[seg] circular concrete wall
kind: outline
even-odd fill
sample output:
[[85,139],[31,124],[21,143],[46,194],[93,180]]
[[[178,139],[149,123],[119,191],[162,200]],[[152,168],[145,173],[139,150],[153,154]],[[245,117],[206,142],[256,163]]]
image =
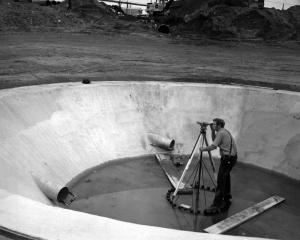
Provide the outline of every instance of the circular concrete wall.
[[14,195],[17,199],[21,197],[41,202],[43,207],[52,204],[45,195],[57,192],[76,176],[89,168],[114,159],[155,153],[156,149],[150,143],[148,134],[156,134],[176,141],[175,148],[180,145],[180,150],[187,154],[191,152],[199,131],[198,121],[210,121],[215,117],[220,117],[226,120],[226,126],[237,140],[239,160],[277,172],[299,180],[300,132],[300,94],[296,92],[276,91],[268,89],[251,87],[188,83],[128,82],[98,82],[87,85],[75,83],[43,85],[4,90],[0,91],[0,155],[1,167],[0,172],[3,177],[0,183],[2,206],[13,207],[12,203],[4,203],[8,196]]

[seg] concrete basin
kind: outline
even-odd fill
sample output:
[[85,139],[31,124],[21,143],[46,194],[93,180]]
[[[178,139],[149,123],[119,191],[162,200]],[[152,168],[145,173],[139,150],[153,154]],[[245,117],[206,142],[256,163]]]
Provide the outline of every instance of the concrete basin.
[[57,207],[55,202],[58,194],[68,183],[90,168],[115,159],[153,154],[157,151],[150,143],[148,134],[155,134],[176,140],[184,154],[190,154],[199,131],[198,121],[210,121],[215,117],[220,117],[226,120],[226,128],[230,129],[237,142],[240,161],[251,164],[300,180],[300,93],[254,87],[211,84],[156,82],[94,82],[90,84],[71,83],[43,85],[0,90],[0,173],[2,177],[0,184],[0,228],[22,235],[45,239],[118,239],[122,238],[139,239],[220,239],[243,238],[174,230],[128,223]]

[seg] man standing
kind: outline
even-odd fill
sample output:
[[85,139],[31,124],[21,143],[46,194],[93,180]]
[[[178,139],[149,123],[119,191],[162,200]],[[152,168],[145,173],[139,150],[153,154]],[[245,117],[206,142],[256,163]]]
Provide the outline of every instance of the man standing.
[[[209,215],[218,213],[226,209],[230,206],[232,196],[231,195],[231,191],[230,172],[237,161],[237,149],[236,144],[230,132],[224,128],[225,124],[225,120],[218,118],[214,118],[211,127],[212,131],[213,143],[206,147],[200,147],[200,151],[210,151],[216,149],[218,146],[220,150],[221,161],[218,173],[217,182],[217,186],[214,200],[212,205],[208,208],[204,210],[205,214]],[[218,132],[215,137],[214,131]]]

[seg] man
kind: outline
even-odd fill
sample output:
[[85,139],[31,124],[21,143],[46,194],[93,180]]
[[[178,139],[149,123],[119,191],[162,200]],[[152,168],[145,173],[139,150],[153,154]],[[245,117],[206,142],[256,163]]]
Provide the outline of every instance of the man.
[[[232,136],[229,131],[224,128],[225,124],[224,120],[219,118],[215,118],[211,126],[213,142],[212,144],[206,147],[200,147],[200,151],[210,151],[216,149],[218,146],[220,150],[221,161],[218,173],[217,182],[217,186],[215,196],[213,203],[209,208],[205,209],[204,213],[208,215],[211,214],[215,214],[227,209],[230,205],[232,196],[231,195],[231,191],[230,172],[237,161],[237,149],[236,144]],[[216,136],[214,131],[217,132]]]

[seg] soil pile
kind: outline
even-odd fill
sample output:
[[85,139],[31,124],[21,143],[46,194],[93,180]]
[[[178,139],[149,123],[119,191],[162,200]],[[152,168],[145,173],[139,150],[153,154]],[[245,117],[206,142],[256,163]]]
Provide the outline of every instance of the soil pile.
[[[300,6],[293,6],[287,10],[248,8],[248,0],[186,0],[173,2],[176,7],[171,5],[170,11],[170,15],[161,17],[158,22],[171,26],[171,33],[180,35],[185,33],[200,34],[211,38],[224,39],[228,38],[245,39],[286,40],[300,40]],[[81,32],[139,32],[152,29],[152,26],[147,23],[138,22],[136,18],[131,16],[121,16],[114,8],[96,0],[71,0],[71,9],[67,1],[61,4],[48,6],[42,6],[24,1],[25,2],[17,2],[10,0],[0,0],[0,31],[58,31]],[[164,32],[169,33],[169,30]]]
[[12,30],[31,31],[35,29],[41,30],[45,28],[49,29],[50,28],[57,29],[57,28],[81,26],[86,23],[82,19],[78,18],[77,14],[71,12],[67,12],[66,9],[58,6],[41,6],[37,4],[25,3],[18,3],[10,0],[0,1],[0,30],[3,31]]
[[36,4],[25,2],[17,2],[10,0],[0,0],[0,31],[47,31],[82,32],[93,32],[104,31],[109,32],[113,31],[143,30],[145,26],[129,19],[124,20],[119,16],[107,5],[103,3],[94,4],[94,1],[84,1],[84,4],[78,4],[77,1],[71,1],[74,3],[71,10],[66,2],[61,4],[47,6],[43,6]]
[[293,8],[291,13],[290,10],[284,11],[273,9],[264,9],[260,10],[256,9],[250,9],[241,14],[239,14],[236,18],[232,20],[231,24],[235,27],[233,34],[237,34],[242,37],[247,35],[244,33],[250,32],[249,37],[260,37],[264,39],[281,39],[285,40],[292,39],[299,39],[300,35],[299,27],[300,21],[298,21],[293,14],[293,9],[300,15],[300,6]]
[[[256,39],[258,38],[266,40],[288,40],[292,39],[296,40],[300,39],[300,6],[294,6],[286,10],[280,10],[267,8],[261,9],[248,7],[246,2],[242,0],[226,1],[227,2],[215,0],[205,0],[200,3],[196,0],[187,0],[182,2],[182,6],[171,11],[170,18],[167,20],[169,24],[175,23],[172,30],[178,33],[186,32],[201,33],[214,38],[221,38]],[[182,24],[177,24],[179,21]]]

